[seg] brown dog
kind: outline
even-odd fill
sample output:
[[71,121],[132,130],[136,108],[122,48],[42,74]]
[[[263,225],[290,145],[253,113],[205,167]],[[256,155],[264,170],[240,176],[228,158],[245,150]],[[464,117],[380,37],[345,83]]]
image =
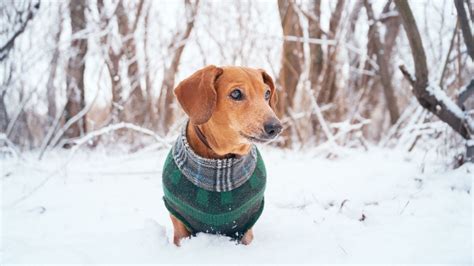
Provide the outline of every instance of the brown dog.
[[[198,155],[205,158],[222,159],[247,155],[251,151],[252,143],[263,143],[274,139],[280,132],[283,127],[273,111],[276,101],[276,92],[272,78],[263,70],[241,67],[218,67],[210,65],[200,70],[181,82],[175,89],[175,94],[181,106],[189,117],[189,122],[185,130],[187,141],[191,149]],[[183,221],[170,214],[174,229],[174,243],[179,246],[180,240],[191,235]],[[249,244],[253,238],[253,233],[251,228],[245,232],[240,240],[244,244]]]

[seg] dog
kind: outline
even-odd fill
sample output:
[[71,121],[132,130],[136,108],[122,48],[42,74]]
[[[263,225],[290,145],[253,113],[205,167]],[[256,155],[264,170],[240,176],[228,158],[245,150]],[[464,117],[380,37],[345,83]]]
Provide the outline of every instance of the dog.
[[274,111],[277,98],[273,80],[264,70],[236,66],[220,67],[211,65],[199,70],[179,83],[174,92],[180,105],[189,118],[180,135],[173,146],[165,162],[163,174],[164,203],[169,212],[174,229],[173,243],[180,247],[180,240],[201,232],[228,236],[245,245],[251,244],[254,236],[252,228],[262,212],[264,204],[263,194],[266,182],[266,172],[263,160],[254,143],[266,143],[276,138],[283,128]]

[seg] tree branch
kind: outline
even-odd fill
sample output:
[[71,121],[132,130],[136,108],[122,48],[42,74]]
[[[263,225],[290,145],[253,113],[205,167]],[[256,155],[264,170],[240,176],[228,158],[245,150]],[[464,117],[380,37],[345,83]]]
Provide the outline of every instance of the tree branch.
[[30,20],[32,20],[37,11],[39,10],[40,6],[40,2],[35,3],[32,10],[31,5],[31,3],[28,7],[28,14],[22,25],[20,26],[19,30],[15,32],[11,38],[1,47],[0,48],[0,62],[7,58],[9,51],[13,48],[15,40],[23,33],[26,27]]
[[464,87],[459,93],[457,104],[460,108],[464,109],[464,103],[470,96],[474,95],[474,79],[472,79],[469,84]]
[[425,54],[420,34],[417,27],[411,8],[406,0],[395,0],[396,5],[402,19],[402,23],[404,27],[411,49],[415,67],[415,80],[406,69],[400,67],[404,75],[410,82],[413,87],[413,93],[422,106],[434,114],[441,120],[446,123],[465,139],[471,139],[472,126],[469,122],[469,118],[440,88],[428,85],[428,72]]
[[391,124],[394,125],[399,118],[400,114],[397,104],[397,99],[394,92],[389,71],[387,59],[384,55],[385,50],[381,42],[378,28],[377,23],[375,19],[374,12],[372,6],[368,0],[365,0],[364,2],[368,19],[372,21],[372,23],[369,28],[369,34],[372,39],[374,45],[377,62],[379,67],[378,72],[383,88],[385,98],[387,106],[389,111]]
[[463,4],[463,0],[455,0],[454,3],[456,7],[461,28],[463,36],[468,52],[468,53],[472,60],[474,60],[474,42],[470,27],[469,19],[468,18]]

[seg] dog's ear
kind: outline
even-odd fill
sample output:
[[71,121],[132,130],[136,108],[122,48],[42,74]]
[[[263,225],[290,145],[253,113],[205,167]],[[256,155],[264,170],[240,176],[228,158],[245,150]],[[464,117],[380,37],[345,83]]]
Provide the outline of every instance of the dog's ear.
[[264,83],[268,85],[271,91],[270,99],[269,104],[270,102],[270,107],[274,110],[276,109],[277,99],[278,101],[277,93],[273,80],[264,70],[260,69],[259,70],[261,71]]
[[198,71],[179,83],[177,87],[175,88],[174,93],[178,100],[181,106],[189,117],[192,124],[198,125],[207,122],[210,118],[216,106],[217,94],[215,84],[217,77],[223,73],[223,69],[217,67],[213,65],[210,65]]

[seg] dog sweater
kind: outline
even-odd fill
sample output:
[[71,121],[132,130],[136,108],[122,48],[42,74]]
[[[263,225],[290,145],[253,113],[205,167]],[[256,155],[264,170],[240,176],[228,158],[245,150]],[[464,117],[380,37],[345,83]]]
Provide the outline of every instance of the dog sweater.
[[257,148],[253,146],[250,154],[244,157],[224,159],[209,159],[200,157],[192,151],[188,144],[184,132],[176,141],[165,162],[162,174],[165,206],[171,214],[181,221],[193,235],[200,232],[225,235],[238,240],[253,226],[260,216],[264,207],[264,193],[266,182],[266,172],[263,160]]

